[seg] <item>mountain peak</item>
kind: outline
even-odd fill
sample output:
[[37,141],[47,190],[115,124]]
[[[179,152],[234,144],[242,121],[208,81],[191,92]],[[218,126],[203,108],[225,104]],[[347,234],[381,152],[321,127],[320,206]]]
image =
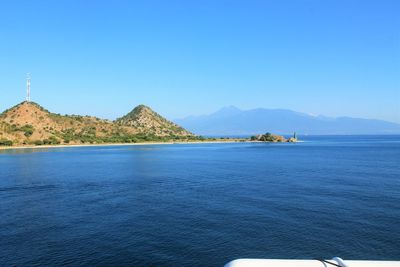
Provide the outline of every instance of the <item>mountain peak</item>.
[[239,108],[233,105],[228,105],[230,106],[226,106],[221,109],[222,110],[241,110]]
[[243,111],[235,106],[231,105],[230,106],[226,106],[222,108],[218,111],[216,112],[234,112]]
[[211,115],[218,116],[222,116],[220,117],[227,116],[231,116],[236,115],[242,112],[240,109],[232,105],[231,106],[227,106],[222,108]]
[[141,116],[150,116],[157,115],[151,108],[145,105],[142,104],[137,106],[134,109],[124,116],[120,118],[119,117],[116,121],[120,123],[125,124],[138,119]]
[[20,112],[21,110],[25,110],[25,112],[30,112],[28,113],[40,111],[47,113],[51,113],[38,104],[34,102],[33,102],[24,101],[8,109],[1,113],[2,116],[4,116],[7,114]]
[[136,110],[136,111],[140,111],[144,110],[151,111],[153,112],[151,108],[143,104],[139,104],[141,105],[136,106],[133,111]]
[[23,125],[40,123],[42,118],[47,117],[51,113],[45,109],[37,103],[33,102],[24,101],[7,110],[4,111],[0,116],[3,120],[5,122],[16,125]]
[[154,111],[149,107],[144,105],[139,105],[130,112],[124,116],[120,118],[118,118],[115,122],[119,124],[119,125],[135,127],[141,132],[144,132],[156,135],[165,136],[191,136],[192,134],[181,127],[170,121],[166,119],[159,114]]

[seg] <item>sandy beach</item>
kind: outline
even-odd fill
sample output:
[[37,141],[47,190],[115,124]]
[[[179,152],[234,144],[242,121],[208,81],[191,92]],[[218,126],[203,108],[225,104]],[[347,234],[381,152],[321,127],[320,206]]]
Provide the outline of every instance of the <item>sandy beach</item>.
[[87,147],[110,146],[132,146],[155,145],[161,145],[184,144],[206,144],[229,143],[240,143],[255,142],[247,140],[240,139],[234,139],[230,140],[222,141],[224,140],[208,141],[200,141],[178,142],[152,142],[130,143],[116,143],[94,144],[75,144],[67,145],[69,144],[55,145],[42,145],[38,146],[34,145],[18,146],[8,146],[0,147],[0,150],[23,149],[30,149],[53,148],[58,148],[81,147]]

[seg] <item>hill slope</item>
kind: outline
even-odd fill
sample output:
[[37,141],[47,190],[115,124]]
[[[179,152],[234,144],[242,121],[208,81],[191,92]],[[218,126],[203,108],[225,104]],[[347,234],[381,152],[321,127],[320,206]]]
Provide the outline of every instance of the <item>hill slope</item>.
[[210,115],[197,116],[193,116],[174,121],[189,130],[202,135],[252,135],[267,132],[273,132],[279,134],[291,134],[295,131],[300,134],[319,134],[323,135],[330,134],[400,134],[400,124],[378,120],[362,119],[346,117],[335,118],[331,118],[320,116],[314,116],[289,110],[279,109],[262,109],[242,110],[231,106],[222,109]]
[[[90,116],[64,115],[55,114],[48,111],[36,103],[30,102],[23,102],[0,114],[0,145],[6,141],[12,141],[13,144],[21,145],[26,144],[70,144],[93,143],[111,143],[122,142],[120,143],[147,141],[164,141],[169,138],[177,138],[176,136],[183,138],[193,136],[182,128],[174,124],[175,128],[163,128],[169,126],[166,124],[160,125],[159,121],[167,120],[158,115],[157,120],[152,117],[144,117],[141,112],[137,117],[130,119],[130,123],[118,123]],[[151,124],[152,128],[144,127]],[[143,120],[147,124],[142,124]]]
[[120,118],[115,121],[118,125],[134,127],[136,129],[141,132],[147,133],[159,136],[170,136],[174,135],[179,136],[187,136],[192,134],[176,124],[164,118],[150,108],[144,105],[139,105],[126,115]]

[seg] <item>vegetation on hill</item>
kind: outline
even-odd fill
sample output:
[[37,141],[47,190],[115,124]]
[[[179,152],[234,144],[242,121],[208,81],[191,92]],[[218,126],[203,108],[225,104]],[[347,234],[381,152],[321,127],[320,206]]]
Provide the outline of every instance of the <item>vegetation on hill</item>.
[[139,130],[140,132],[150,134],[157,136],[191,136],[192,134],[176,124],[166,119],[154,111],[150,108],[144,105],[139,105],[126,115],[116,120],[116,123],[123,126],[128,126],[133,127]]
[[[52,113],[37,104],[33,102],[23,102],[0,114],[0,146],[25,145],[47,145],[70,144],[87,144],[120,143],[163,142],[210,141],[231,141],[240,142],[247,141],[250,139],[236,138],[206,138],[194,135],[178,125],[164,118],[147,106],[139,105],[126,115],[114,121],[106,120],[90,116],[70,115],[63,115]],[[287,140],[282,136],[267,133],[263,135],[251,136],[250,141],[279,142],[294,142],[298,140],[294,137]]]
[[282,136],[273,134],[267,132],[266,134],[262,134],[254,136],[251,136],[250,140],[252,141],[271,142],[296,142],[297,140],[297,138],[296,137],[292,137],[288,139]]
[[87,144],[116,143],[130,143],[155,141],[159,142],[174,141],[187,141],[200,140],[201,138],[190,133],[181,127],[167,120],[147,107],[142,105],[137,107],[130,113],[114,122],[89,116],[69,115],[63,115],[52,113],[37,104],[33,102],[23,102],[0,114],[0,146],[25,145]]

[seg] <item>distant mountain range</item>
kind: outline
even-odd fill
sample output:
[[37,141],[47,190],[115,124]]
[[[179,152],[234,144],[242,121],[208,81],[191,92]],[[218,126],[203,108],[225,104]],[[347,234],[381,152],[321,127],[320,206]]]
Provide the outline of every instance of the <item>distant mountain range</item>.
[[233,106],[229,106],[209,115],[193,116],[175,120],[176,123],[197,134],[212,136],[229,135],[253,135],[268,132],[280,134],[291,134],[296,131],[299,134],[322,135],[372,134],[400,134],[400,124],[379,120],[344,117],[333,118],[322,116],[313,116],[308,114],[282,109],[268,109],[260,108],[249,110],[242,110]]

